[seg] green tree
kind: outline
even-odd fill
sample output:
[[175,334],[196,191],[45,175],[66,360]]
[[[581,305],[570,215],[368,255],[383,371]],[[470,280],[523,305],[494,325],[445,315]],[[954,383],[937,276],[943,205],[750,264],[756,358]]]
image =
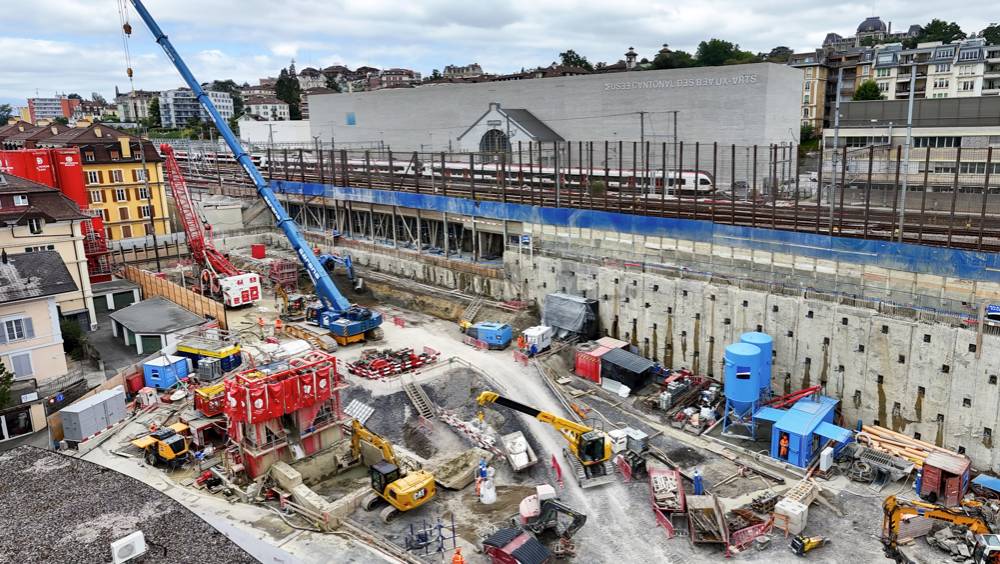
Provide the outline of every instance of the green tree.
[[149,103],[148,108],[148,118],[146,119],[147,127],[153,128],[156,127],[161,127],[161,118],[160,107],[158,97],[154,97]]
[[736,64],[741,64],[759,61],[758,57],[751,52],[739,50],[739,45],[728,41],[713,38],[708,41],[702,41],[699,45],[696,52],[696,57],[701,66],[716,66]]
[[816,135],[815,127],[811,124],[805,123],[800,126],[800,143],[805,143],[814,139]]
[[60,321],[60,331],[62,335],[63,341],[64,352],[72,358],[76,360],[82,360],[86,354],[86,348],[87,338],[79,324],[72,320],[64,319]]
[[77,93],[70,93],[66,98],[71,99],[82,100],[82,97]]
[[562,66],[571,66],[584,68],[589,71],[593,71],[593,65],[583,56],[571,49],[559,54]]
[[325,83],[326,88],[333,90],[338,93],[342,92],[341,87],[335,76],[331,75],[326,76]]
[[442,78],[442,76],[441,72],[437,69],[433,69],[432,73],[430,78],[433,80]]
[[53,119],[54,122],[57,123],[64,125],[68,125],[68,118],[62,116],[58,116]]
[[853,101],[880,100],[885,99],[877,84],[874,80],[869,79],[861,83],[855,92],[853,97]]
[[96,103],[105,104],[107,103],[106,99],[100,93],[96,92],[92,92],[91,96],[91,100]]
[[11,118],[13,114],[13,107],[9,104],[0,104],[0,124],[6,124],[9,118]]
[[767,62],[778,63],[787,63],[793,53],[792,49],[786,46],[779,46],[775,47],[763,57]]
[[8,370],[4,364],[0,363],[0,409],[6,407],[10,402],[10,392],[14,379],[14,374]]
[[987,27],[981,31],[980,36],[986,39],[989,44],[995,45],[1000,44],[1000,26],[996,23],[992,23]]
[[945,43],[949,43],[966,38],[967,36],[956,22],[948,22],[935,18],[923,27],[921,31],[912,43],[917,43],[937,41],[941,41]]
[[289,113],[292,120],[301,120],[301,88],[298,82],[293,61],[289,67],[280,71],[278,79],[275,85],[276,97],[281,100],[289,104]]
[[682,50],[677,50],[658,53],[652,62],[652,69],[660,70],[665,69],[683,68],[700,66],[698,61],[689,53]]

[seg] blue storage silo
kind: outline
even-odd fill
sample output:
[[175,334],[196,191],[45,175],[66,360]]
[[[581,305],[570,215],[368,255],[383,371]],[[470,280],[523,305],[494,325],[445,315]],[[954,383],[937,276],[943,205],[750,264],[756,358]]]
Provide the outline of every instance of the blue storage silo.
[[724,359],[724,392],[726,399],[725,413],[723,415],[723,432],[728,434],[729,428],[734,424],[746,427],[751,431],[747,436],[752,438],[755,428],[752,416],[761,397],[761,388],[769,383],[762,383],[762,350],[755,345],[742,342],[728,345],[725,350]]
[[773,360],[773,338],[765,333],[759,332],[746,332],[741,337],[741,342],[756,346],[761,350],[760,362],[761,368],[761,391],[767,396],[771,395],[772,368]]

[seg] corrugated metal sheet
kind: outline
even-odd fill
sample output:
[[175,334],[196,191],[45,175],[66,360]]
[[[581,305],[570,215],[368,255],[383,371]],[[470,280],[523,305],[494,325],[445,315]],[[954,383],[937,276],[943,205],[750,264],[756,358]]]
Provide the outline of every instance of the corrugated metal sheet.
[[895,242],[835,237],[825,235],[717,224],[707,221],[641,216],[621,213],[563,208],[550,208],[520,204],[482,201],[434,195],[272,180],[270,185],[276,192],[322,196],[356,202],[390,205],[504,220],[676,238],[708,243],[721,243],[732,247],[784,253],[793,252],[797,255],[825,260],[844,261],[906,271],[969,279],[1000,282],[1000,253],[977,252]]
[[601,357],[602,361],[606,361],[636,374],[644,373],[654,367],[655,363],[643,357],[622,349],[610,349]]
[[937,468],[954,475],[961,475],[968,469],[971,463],[968,458],[958,455],[951,455],[946,453],[936,452],[931,452],[925,460],[924,466],[931,466]]

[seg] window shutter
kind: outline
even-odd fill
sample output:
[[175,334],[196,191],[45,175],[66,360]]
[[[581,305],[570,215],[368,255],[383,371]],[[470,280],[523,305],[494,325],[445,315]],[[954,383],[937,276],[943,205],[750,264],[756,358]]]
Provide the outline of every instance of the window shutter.
[[6,324],[4,323],[5,324],[0,324],[0,344],[6,344],[7,340],[6,329]]
[[13,370],[16,376],[20,378],[26,377],[32,374],[31,358],[30,353],[14,355],[10,356],[13,366]]
[[137,175],[137,171],[136,169],[132,169],[131,172],[132,180],[133,182],[137,182],[138,180]]
[[99,171],[101,170],[97,171],[98,178],[98,182],[99,184],[103,184],[104,182],[104,178],[103,171]]
[[154,204],[150,204],[149,206],[150,210],[150,216],[151,218],[155,218],[156,216],[155,210],[155,206]]
[[33,323],[32,318],[26,316],[23,320],[25,335],[26,339],[30,339],[36,337],[33,329]]

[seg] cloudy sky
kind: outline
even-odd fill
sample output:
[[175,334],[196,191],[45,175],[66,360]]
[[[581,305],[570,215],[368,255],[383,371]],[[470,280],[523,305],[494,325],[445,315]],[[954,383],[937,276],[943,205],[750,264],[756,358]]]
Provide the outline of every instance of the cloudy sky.
[[[407,67],[425,73],[445,65],[478,62],[488,72],[501,73],[552,63],[561,51],[572,49],[594,61],[617,62],[630,45],[650,59],[664,42],[676,49],[694,50],[700,40],[715,37],[730,40],[751,51],[767,51],[777,45],[787,45],[798,51],[816,48],[829,30],[848,36],[866,16],[877,14],[896,29],[938,18],[957,21],[967,33],[978,31],[997,18],[995,1],[987,0],[951,4],[926,0],[863,2],[839,2],[740,0],[626,0],[606,1],[570,0],[483,2],[460,0],[147,0],[146,4],[201,81],[227,78],[254,83],[258,77],[274,75],[294,57],[298,67],[338,64]],[[0,30],[0,103],[23,105],[27,96],[77,92],[87,97],[95,90],[110,98],[116,86],[128,90],[117,0],[2,0],[11,24]],[[136,89],[164,89],[179,86],[181,81],[138,17],[130,10],[133,33],[130,42]]]

